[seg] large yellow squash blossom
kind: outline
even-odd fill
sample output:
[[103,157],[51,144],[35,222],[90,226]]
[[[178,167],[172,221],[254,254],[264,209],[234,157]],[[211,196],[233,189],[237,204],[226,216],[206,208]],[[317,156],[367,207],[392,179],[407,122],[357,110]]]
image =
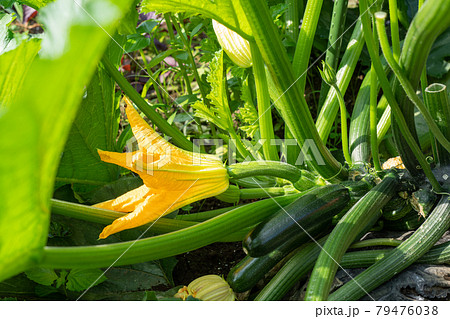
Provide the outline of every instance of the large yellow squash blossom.
[[134,135],[137,141],[140,150],[130,153],[117,153],[98,150],[100,157],[103,161],[116,164],[126,168],[138,174],[142,178],[144,185],[129,192],[115,199],[94,205],[96,207],[130,213],[117,219],[104,229],[98,238],[102,239],[120,231],[140,226],[155,220],[162,216],[191,203],[202,199],[217,195],[227,190],[229,184],[227,171],[222,162],[215,156],[189,152],[173,146],[152,129],[134,108],[129,100],[125,98],[127,104],[126,113]]

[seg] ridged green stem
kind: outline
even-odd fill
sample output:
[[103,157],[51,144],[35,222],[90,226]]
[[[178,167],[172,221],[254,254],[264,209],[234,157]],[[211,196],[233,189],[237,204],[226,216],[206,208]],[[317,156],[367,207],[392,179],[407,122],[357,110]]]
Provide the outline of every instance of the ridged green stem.
[[[431,214],[421,226],[415,231],[413,235],[396,248],[387,254],[384,258],[377,262],[362,273],[330,295],[328,300],[344,300],[349,301],[358,299],[394,276],[410,265],[426,253],[447,230],[450,226],[450,203],[449,196],[445,195],[441,199]],[[364,287],[364,291],[360,288]]]
[[[431,0],[425,2],[414,18],[405,38],[399,64],[405,75],[411,83],[413,88],[417,87],[421,75],[432,46],[436,38],[450,26],[450,21],[448,17],[450,14],[450,2],[445,0]],[[413,176],[421,175],[420,171],[416,169],[417,164],[423,164],[418,161],[416,152],[411,152],[411,146],[409,142],[405,143],[404,134],[399,128],[396,114],[393,108],[393,116],[392,129],[393,135],[404,164]],[[414,106],[408,99],[400,85],[399,81],[395,80],[392,85],[392,91],[394,92],[402,113],[412,132],[417,142],[417,136],[414,132]],[[388,103],[392,106],[388,98]]]
[[376,25],[379,36],[381,46],[384,55],[387,61],[409,98],[419,110],[424,118],[430,130],[434,136],[449,153],[450,151],[450,143],[441,131],[427,108],[417,95],[411,84],[395,60],[395,59],[391,52],[385,26],[386,12],[377,12],[375,15]]
[[[124,213],[73,203],[52,199],[52,212],[61,215],[82,220],[108,225],[118,218],[122,217],[127,214]],[[149,234],[163,234],[172,232],[196,225],[198,224],[198,220],[194,221],[194,220],[191,221],[179,219],[159,218],[158,220],[136,228],[142,231],[149,231]],[[242,240],[251,229],[244,229],[229,234],[218,240],[221,242],[233,242]]]
[[240,200],[255,199],[259,199],[273,197],[282,196],[287,194],[286,190],[282,187],[274,187],[270,188],[248,188],[240,189]]
[[[445,85],[439,83],[435,83],[428,86],[425,90],[425,100],[427,101],[427,105],[432,117],[436,123],[436,124],[448,140],[450,137],[450,103],[449,103],[447,90]],[[432,149],[434,149],[436,161],[442,166],[449,165],[450,163],[450,153],[444,149],[442,145],[438,143],[432,143],[436,146]]]
[[347,111],[344,99],[341,92],[336,84],[334,84],[333,87],[337,94],[340,108],[341,126],[341,136],[342,146],[344,157],[346,161],[349,166],[352,166],[352,160],[349,151],[348,133],[347,124]]
[[237,231],[254,225],[263,220],[279,209],[279,205],[284,206],[292,202],[301,195],[295,194],[260,201],[237,208],[209,220],[187,228],[166,234],[134,241],[113,244],[73,247],[45,247],[42,259],[37,262],[36,266],[47,268],[60,269],[83,268],[98,268],[138,263],[147,261],[160,259],[197,249],[220,240],[225,236],[230,234],[230,229]]
[[233,206],[207,211],[195,213],[176,215],[175,219],[183,221],[192,221],[199,222],[204,221],[222,214],[238,207],[242,206],[244,205],[239,205],[241,206]]
[[[340,91],[344,96],[347,89],[360,56],[364,43],[362,28],[360,21],[359,20],[356,24],[340,64],[339,70],[336,75],[337,83],[336,83]],[[324,103],[321,109],[315,124],[322,141],[326,142],[327,140],[339,109],[339,103],[337,94],[334,90],[330,90]]]
[[304,8],[304,0],[285,0],[286,8],[285,17],[286,27],[286,31],[290,36],[293,40],[297,39],[299,31],[300,14],[303,14]]
[[301,147],[310,168],[315,170],[326,179],[346,179],[347,172],[342,166],[332,155],[320,138],[315,127],[310,111],[305,99],[298,86],[295,82],[295,78],[285,48],[280,39],[277,29],[273,23],[267,4],[264,2],[248,0],[240,0],[243,10],[247,13],[247,18],[252,29],[254,37],[268,70],[270,74],[276,96],[274,100],[276,106],[286,124]]
[[274,132],[272,120],[272,116],[270,99],[268,86],[265,71],[264,61],[256,44],[257,43],[251,42],[250,45],[252,60],[252,66],[255,82],[257,98],[258,119],[259,123],[260,136],[263,143],[262,147],[264,156],[266,160],[279,161],[279,157],[276,145],[272,143],[274,139]]
[[377,109],[381,104],[384,104],[388,106],[384,109],[384,111],[377,124],[377,141],[378,147],[382,141],[383,140],[391,125],[391,109],[387,102],[386,98],[383,96],[378,104],[378,105]]
[[140,95],[106,57],[102,57],[102,63],[109,75],[113,78],[123,91],[150,120],[154,124],[165,134],[172,137],[174,144],[184,149],[192,151],[194,148],[194,144],[186,138],[186,136],[177,129],[173,127],[154,110]]
[[398,185],[398,179],[394,173],[388,173],[378,185],[373,188],[362,198],[346,213],[335,227],[325,243],[312,272],[306,293],[305,300],[326,300],[327,298],[340,261],[348,248],[361,232],[372,226],[381,215],[381,208],[392,198]]
[[227,167],[229,177],[233,179],[239,179],[247,177],[266,176],[270,176],[282,178],[290,181],[294,183],[300,179],[303,171],[294,166],[283,162],[271,161],[250,161],[252,162],[247,162],[232,164]]
[[301,27],[295,50],[292,66],[296,80],[298,77],[297,86],[303,96],[305,88],[307,71],[315,34],[320,15],[321,7],[322,9],[323,0],[317,0],[313,1],[308,1],[306,5]]
[[392,238],[374,238],[376,239],[372,239],[360,241],[353,244],[348,248],[352,249],[369,247],[376,246],[397,246],[401,244],[402,242],[401,240],[397,240]]
[[398,25],[397,4],[397,0],[389,0],[389,7],[390,23],[391,33],[392,45],[393,55],[395,59],[395,61],[399,62],[400,52],[399,27]]
[[[370,72],[371,75],[370,82],[370,141],[371,151],[374,169],[378,172],[382,170],[380,161],[379,156],[377,138],[377,115],[378,83],[378,79],[372,62]],[[374,39],[377,39],[377,33],[374,27],[373,32]],[[378,56],[378,46],[376,46],[376,51]],[[374,41],[377,42],[377,40]]]
[[[403,162],[411,173],[416,172],[416,166],[411,167],[411,163],[415,161],[419,162],[423,171],[432,185],[435,191],[440,191],[441,187],[432,172],[430,167],[417,142],[410,130],[415,131],[413,127],[408,127],[408,124],[403,115],[402,111],[398,105],[390,84],[385,74],[379,57],[376,51],[376,44],[372,34],[371,25],[368,11],[367,0],[361,0],[360,5],[361,19],[364,31],[364,35],[367,47],[374,67],[384,93],[393,113],[395,117],[395,120],[402,134],[403,138],[406,142],[415,156],[416,158],[404,157],[406,153],[401,153]],[[404,149],[405,145],[399,144],[399,140],[396,140],[397,147],[400,153],[400,148]],[[409,167],[407,164],[408,161]]]
[[[109,224],[116,219],[124,216],[126,213],[119,212],[111,210],[103,209],[74,203],[53,199],[51,201],[51,211],[56,214],[91,222],[103,224]],[[195,225],[196,223],[188,221],[183,221],[165,218],[160,218],[155,222],[151,228],[151,233],[164,233],[174,231]],[[142,226],[142,229],[147,229],[152,223]]]
[[370,157],[370,102],[371,78],[373,73],[369,70],[365,76],[363,81],[359,89],[351,117],[349,133],[349,144],[352,161],[354,165],[369,163]]
[[[427,72],[426,67],[426,63],[425,66],[423,68],[420,78],[421,86],[423,95],[424,94],[426,93],[424,93],[428,85]],[[420,10],[424,2],[424,0],[419,0],[418,3],[418,9]]]
[[[326,53],[325,62],[329,64],[333,70],[337,70],[339,58],[345,24],[348,2],[348,0],[335,0],[334,3],[331,22]],[[319,108],[322,106],[329,90],[329,88],[324,81],[322,81],[320,93],[319,104]]]

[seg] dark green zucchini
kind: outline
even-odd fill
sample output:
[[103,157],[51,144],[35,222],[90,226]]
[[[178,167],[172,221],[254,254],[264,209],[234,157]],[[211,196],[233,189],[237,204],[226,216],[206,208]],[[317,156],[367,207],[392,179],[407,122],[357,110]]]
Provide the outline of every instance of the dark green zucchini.
[[260,257],[269,253],[290,239],[298,245],[300,245],[310,240],[310,236],[315,236],[321,233],[323,229],[331,225],[331,220],[333,216],[337,214],[346,207],[350,200],[350,193],[348,189],[341,185],[326,185],[312,190],[302,196],[294,202],[276,212],[271,218],[260,224],[252,231],[246,237],[243,242],[244,248],[251,257]]
[[227,281],[234,292],[243,292],[249,290],[254,286],[277,264],[292,251],[298,247],[292,240],[282,244],[282,245],[266,255],[259,257],[252,257],[248,255],[246,256],[237,264],[231,269],[227,277]]
[[425,218],[416,212],[412,210],[407,214],[407,215],[400,219],[396,220],[386,221],[385,224],[385,230],[404,231],[414,230],[417,229],[425,220]]
[[409,213],[412,209],[411,205],[409,204],[408,200],[405,199],[400,197],[397,197],[393,199],[382,209],[383,213],[383,218],[387,220],[397,220],[402,218]]

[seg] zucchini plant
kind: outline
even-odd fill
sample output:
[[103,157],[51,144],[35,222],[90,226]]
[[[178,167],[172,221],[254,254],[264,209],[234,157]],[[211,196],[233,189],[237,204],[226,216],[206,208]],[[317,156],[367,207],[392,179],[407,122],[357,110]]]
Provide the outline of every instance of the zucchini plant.
[[[427,0],[405,24],[406,9],[396,5],[398,1],[360,0],[358,8],[350,8],[346,0],[327,1],[181,0],[86,0],[76,4],[68,0],[44,1],[27,0],[0,6],[0,199],[3,204],[0,216],[0,282],[25,272],[31,280],[39,272],[50,273],[52,289],[61,293],[66,285],[53,284],[56,279],[85,270],[90,276],[80,288],[82,298],[94,284],[102,285],[109,276],[90,279],[99,269],[164,260],[218,242],[241,242],[246,255],[225,276],[233,292],[247,292],[250,300],[278,300],[310,273],[305,300],[357,300],[415,262],[444,263],[450,260],[448,244],[434,246],[450,226],[449,194],[450,190],[450,106],[447,87],[442,83],[431,83],[444,75],[430,68],[435,46],[448,43],[450,0]],[[95,225],[95,239],[81,244],[55,241],[50,234],[54,220],[69,218]],[[390,239],[359,241],[368,231],[377,229],[414,230],[414,235],[402,242]],[[331,291],[337,269],[367,267],[364,272],[335,291]],[[38,36],[22,26],[19,8],[25,4],[37,10]],[[207,277],[220,284],[222,300],[236,299],[222,278]],[[181,289],[175,297],[195,298],[195,285],[188,285],[189,295]],[[349,249],[384,245],[396,248],[350,252]],[[391,29],[389,38],[384,22],[389,17]],[[353,84],[362,79],[359,89]]]

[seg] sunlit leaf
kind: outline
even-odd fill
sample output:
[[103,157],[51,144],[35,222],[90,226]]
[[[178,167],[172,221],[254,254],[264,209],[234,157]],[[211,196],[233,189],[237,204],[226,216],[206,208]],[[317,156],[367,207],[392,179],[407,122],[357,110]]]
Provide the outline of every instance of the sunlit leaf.
[[207,80],[211,87],[211,91],[207,96],[211,102],[209,107],[199,100],[192,105],[196,112],[194,115],[213,123],[223,130],[233,130],[233,122],[232,122],[230,109],[228,103],[228,98],[225,87],[225,80],[223,66],[223,51],[219,50],[210,64],[210,72],[208,75]]
[[[116,1],[116,6],[104,1],[84,1],[60,0],[47,6],[39,12],[46,31],[42,44],[45,49],[39,57],[34,59],[26,74],[20,91],[7,101],[0,110],[0,155],[0,201],[2,205],[2,212],[0,216],[0,281],[33,266],[38,262],[47,238],[50,213],[50,199],[57,167],[64,144],[84,91],[108,43],[109,38],[105,31],[112,32],[114,23],[119,17],[121,12],[128,8],[130,1]],[[9,76],[2,72],[0,77]]]
[[245,14],[240,4],[239,0],[217,0],[213,1],[209,0],[143,0],[142,5],[142,12],[148,12],[156,10],[163,12],[180,12],[199,13],[207,17],[215,20],[225,25],[232,30],[237,32],[249,40],[252,39],[252,32]]
[[[115,83],[103,68],[99,65],[89,84],[69,134],[61,160],[57,176],[58,185],[65,183],[74,183],[74,191],[83,193],[117,179],[119,172],[117,166],[108,164],[100,160],[96,149],[115,151],[116,142],[119,126],[119,117],[118,98],[115,97]],[[112,62],[118,66],[123,52],[119,43],[124,41],[124,37],[115,37],[108,47],[106,54]]]

